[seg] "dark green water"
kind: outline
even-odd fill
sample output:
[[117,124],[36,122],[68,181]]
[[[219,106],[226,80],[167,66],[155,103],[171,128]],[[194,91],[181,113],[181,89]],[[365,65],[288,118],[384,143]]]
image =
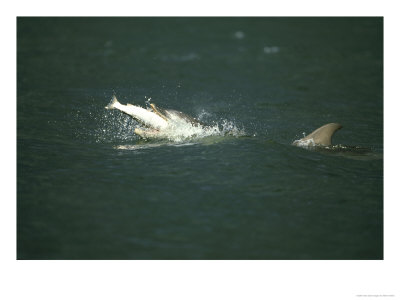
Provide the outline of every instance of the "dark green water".
[[[17,18],[17,259],[383,259],[383,18]],[[145,104],[146,97],[163,107],[180,110],[214,124],[232,124],[242,133],[231,136],[210,137],[181,143],[139,140],[133,133],[137,122],[120,112],[103,109],[114,93],[122,103]],[[340,122],[344,128],[334,136],[334,143],[363,147],[368,151],[311,151],[290,145],[294,140],[328,122]]]

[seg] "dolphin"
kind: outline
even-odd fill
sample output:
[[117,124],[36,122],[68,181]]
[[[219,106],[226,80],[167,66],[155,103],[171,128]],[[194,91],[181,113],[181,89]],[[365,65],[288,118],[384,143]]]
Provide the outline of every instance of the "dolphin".
[[199,126],[199,125],[203,126],[203,124],[195,118],[192,117],[182,112],[170,109],[163,109],[159,107],[152,103],[150,105],[154,112],[163,118],[168,121],[168,119],[181,119],[195,126]]
[[292,144],[298,146],[303,146],[301,147],[308,146],[330,146],[332,143],[332,137],[334,133],[342,128],[342,125],[338,123],[330,123],[322,126],[315,130],[310,134],[299,140],[295,140]]
[[343,145],[332,145],[332,137],[334,133],[342,128],[342,125],[337,123],[331,123],[324,125],[314,131],[310,134],[299,140],[295,140],[292,144],[300,147],[306,148],[330,155],[341,156],[352,159],[363,160],[369,160],[382,159],[382,154],[375,152],[370,148],[366,147]]
[[104,108],[109,109],[117,109],[129,115],[146,127],[147,128],[135,128],[135,133],[143,138],[156,137],[161,137],[164,130],[167,131],[178,124],[188,125],[193,126],[200,127],[204,126],[198,120],[179,111],[157,107],[155,104],[151,104],[149,109],[142,108],[142,107],[130,104],[124,105],[120,103],[114,94],[109,104]]

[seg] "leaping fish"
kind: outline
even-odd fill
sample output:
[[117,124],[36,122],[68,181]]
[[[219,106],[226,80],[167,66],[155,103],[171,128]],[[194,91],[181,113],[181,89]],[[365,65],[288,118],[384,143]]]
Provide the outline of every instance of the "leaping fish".
[[136,128],[134,132],[138,135],[145,138],[152,137],[157,137],[161,135],[163,131],[168,130],[171,126],[171,124],[175,124],[178,122],[182,122],[194,126],[199,127],[203,126],[198,120],[179,111],[168,109],[162,109],[154,104],[150,104],[151,109],[146,109],[136,105],[128,104],[124,105],[119,102],[115,96],[113,96],[109,104],[104,108],[109,109],[117,109],[129,115],[146,127],[147,128]]

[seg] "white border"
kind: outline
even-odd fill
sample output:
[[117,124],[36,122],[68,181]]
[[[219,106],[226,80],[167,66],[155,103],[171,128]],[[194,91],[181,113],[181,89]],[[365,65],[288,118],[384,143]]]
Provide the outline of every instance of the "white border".
[[[399,209],[397,191],[399,165],[396,155],[399,150],[397,129],[398,75],[398,32],[399,25],[396,5],[382,4],[377,1],[278,1],[271,2],[253,1],[157,1],[100,1],[86,2],[73,0],[64,3],[57,1],[17,1],[8,3],[3,9],[0,28],[2,40],[1,55],[2,61],[1,80],[3,91],[3,114],[1,125],[3,135],[1,160],[2,170],[2,195],[0,214],[2,244],[1,249],[1,281],[0,298],[6,299],[186,299],[360,299],[359,294],[396,295],[388,299],[397,299],[400,294],[396,275],[399,269],[398,258],[399,248],[397,235]],[[124,16],[128,15],[163,16],[167,15],[206,16],[385,16],[385,30],[385,201],[385,261],[379,261],[16,261],[15,236],[16,154],[15,105],[16,93],[16,16]]]

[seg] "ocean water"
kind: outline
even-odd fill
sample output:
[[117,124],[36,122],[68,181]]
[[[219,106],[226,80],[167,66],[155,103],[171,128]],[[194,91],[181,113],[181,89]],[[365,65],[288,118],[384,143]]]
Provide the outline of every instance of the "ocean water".
[[[17,259],[379,259],[383,259],[383,18],[17,18]],[[189,138],[141,139],[132,132],[139,124],[132,118],[119,112],[104,109],[114,94],[120,102],[144,106],[150,103],[184,112],[217,129],[216,134]],[[293,141],[329,122],[340,122],[344,127],[334,135],[333,143],[340,146],[331,149],[301,148],[290,145]]]

